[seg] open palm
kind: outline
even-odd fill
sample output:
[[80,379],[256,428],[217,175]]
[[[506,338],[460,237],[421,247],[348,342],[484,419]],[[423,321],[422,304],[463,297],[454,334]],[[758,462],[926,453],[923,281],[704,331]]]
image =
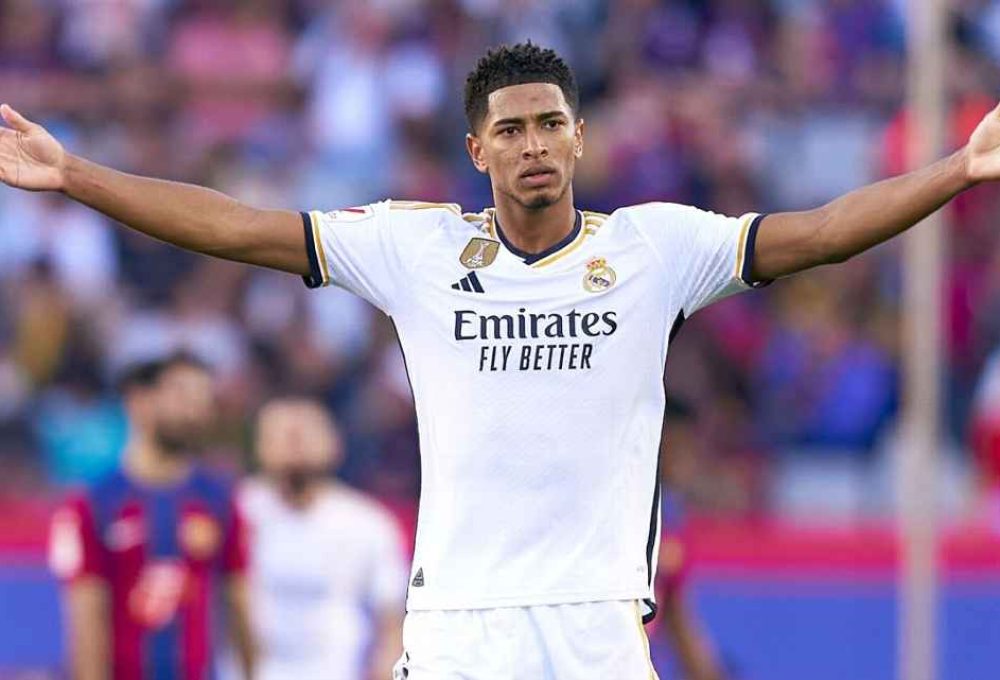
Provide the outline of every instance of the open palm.
[[57,190],[62,188],[62,172],[65,156],[64,150],[60,143],[40,125],[30,122],[5,103],[0,108],[0,116],[9,127],[0,127],[0,181],[10,186],[30,190]]
[[984,117],[970,137],[967,149],[968,155],[968,171],[970,179],[978,181],[1000,180],[1000,106],[997,106]]

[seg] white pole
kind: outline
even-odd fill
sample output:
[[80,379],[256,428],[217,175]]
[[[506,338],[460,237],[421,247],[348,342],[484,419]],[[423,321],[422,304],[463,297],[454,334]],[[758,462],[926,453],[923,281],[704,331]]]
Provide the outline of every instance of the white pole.
[[[899,680],[935,680],[937,648],[935,631],[937,600],[935,473],[940,437],[940,381],[942,376],[941,307],[942,256],[943,244],[941,214],[934,215],[906,235],[904,246],[904,357],[903,448],[898,488],[901,492],[899,524],[903,541],[900,616],[898,626]],[[908,92],[908,154],[911,167],[921,167],[935,160],[943,151],[946,107],[944,81],[946,51],[944,2],[940,0],[907,0]]]

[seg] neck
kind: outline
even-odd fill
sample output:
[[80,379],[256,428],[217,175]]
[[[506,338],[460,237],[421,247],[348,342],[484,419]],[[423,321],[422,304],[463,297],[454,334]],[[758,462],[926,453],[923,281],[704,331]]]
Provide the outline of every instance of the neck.
[[124,467],[127,474],[134,480],[150,486],[169,486],[185,479],[190,474],[192,462],[184,456],[173,456],[166,453],[147,435],[136,432],[131,435],[126,448]]
[[279,482],[274,482],[274,486],[283,502],[295,510],[300,511],[304,511],[312,507],[324,492],[333,489],[335,482],[331,480],[324,480],[326,479],[309,484],[301,493],[296,494],[291,492],[287,487]]
[[556,244],[572,232],[576,218],[576,213],[573,201],[572,186],[569,186],[557,202],[542,208],[527,208],[510,197],[494,190],[494,197],[497,219],[503,230],[503,234],[509,242],[517,248],[527,253],[539,253]]

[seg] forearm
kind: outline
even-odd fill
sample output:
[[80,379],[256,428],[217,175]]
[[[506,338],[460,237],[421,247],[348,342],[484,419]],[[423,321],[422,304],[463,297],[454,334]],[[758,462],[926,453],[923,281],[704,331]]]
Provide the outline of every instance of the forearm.
[[110,657],[109,620],[106,597],[103,586],[95,581],[70,586],[67,592],[65,603],[69,673],[72,680],[110,680]]
[[381,680],[391,677],[393,667],[402,653],[402,617],[394,608],[380,612],[377,617],[377,637],[370,656],[368,678],[372,680]]
[[256,642],[251,623],[249,597],[245,583],[241,577],[232,577],[231,581],[227,586],[227,596],[229,608],[229,625],[231,640],[245,679],[251,680],[255,677],[258,652]]
[[776,278],[818,265],[842,262],[901,233],[931,214],[973,183],[967,178],[966,153],[964,149],[925,168],[852,191],[815,210],[801,212],[775,213],[767,216],[759,232],[753,274],[759,280]]
[[243,674],[244,680],[252,680],[256,677],[257,655],[257,651],[248,630],[235,637],[234,644],[236,650],[240,668]]
[[63,193],[72,198],[144,234],[188,250],[232,260],[252,263],[301,274],[308,274],[308,265],[301,225],[297,214],[285,211],[267,211],[255,209],[217,191],[184,183],[142,177],[121,172],[69,155],[63,169]]
[[108,656],[108,641],[106,631],[96,625],[88,628],[78,627],[74,630],[70,644],[70,663],[72,680],[110,680],[110,666]]

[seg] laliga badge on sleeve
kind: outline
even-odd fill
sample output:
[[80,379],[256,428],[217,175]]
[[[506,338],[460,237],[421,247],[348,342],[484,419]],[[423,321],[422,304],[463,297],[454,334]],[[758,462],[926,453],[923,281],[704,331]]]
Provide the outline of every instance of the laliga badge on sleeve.
[[603,292],[611,288],[616,283],[616,276],[615,272],[607,263],[604,257],[590,259],[586,264],[587,270],[583,279],[583,286],[586,291],[593,293],[598,293]]
[[338,222],[346,222],[351,223],[364,221],[374,216],[374,211],[372,206],[362,206],[339,209],[327,212],[328,216]]
[[499,242],[491,239],[478,237],[473,237],[463,250],[459,258],[462,265],[470,269],[477,269],[486,267],[492,264],[496,259],[499,249]]

